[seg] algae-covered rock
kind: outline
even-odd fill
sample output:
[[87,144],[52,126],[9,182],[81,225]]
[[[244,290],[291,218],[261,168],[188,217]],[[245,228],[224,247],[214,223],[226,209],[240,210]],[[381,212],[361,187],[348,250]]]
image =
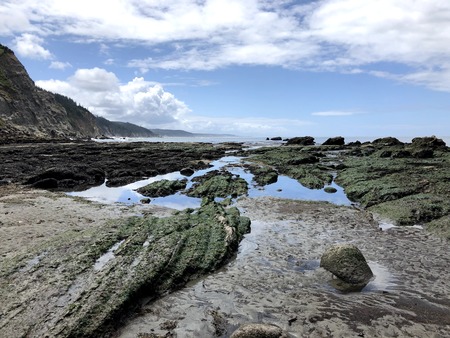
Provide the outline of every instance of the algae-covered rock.
[[440,139],[435,136],[430,136],[432,137],[417,137],[412,139],[412,146],[418,148],[432,148],[430,149],[444,148],[446,147],[446,143],[441,139]]
[[351,244],[338,244],[327,249],[321,257],[320,266],[327,270],[344,282],[356,288],[356,289],[364,287],[370,280],[374,276],[362,253],[357,247]]
[[393,137],[383,137],[385,138],[381,138],[375,139],[372,143],[372,144],[380,146],[392,146],[403,145],[403,142],[399,141],[397,138]]
[[263,186],[277,182],[278,178],[278,173],[273,168],[266,166],[259,166],[253,165],[249,167],[250,171],[253,173],[254,177],[253,179],[258,185]]
[[187,195],[193,197],[207,197],[213,199],[216,197],[226,198],[230,196],[234,198],[242,195],[246,195],[248,191],[248,185],[245,179],[236,176],[228,172],[213,171],[201,177],[195,179],[198,183],[193,186],[188,192]]
[[187,183],[187,179],[179,180],[168,180],[164,179],[149,184],[136,190],[136,191],[145,196],[152,197],[162,197],[171,195],[177,192],[186,188]]
[[253,323],[248,324],[244,324],[239,327],[229,338],[287,338],[288,336],[280,327],[273,324]]
[[261,148],[246,152],[250,156],[250,161],[265,164],[271,168],[276,168],[279,174],[283,174],[299,181],[304,186],[313,189],[321,189],[327,184],[331,183],[333,178],[331,166],[325,166],[320,164],[321,158],[326,159],[326,155],[318,149],[312,148],[308,148],[292,145],[288,147],[281,147],[277,148],[271,147]]
[[[448,168],[450,167],[450,154],[438,139],[432,138],[416,138],[412,145],[398,145],[381,148],[371,155],[364,157],[357,156],[353,152],[347,153],[344,159],[345,168],[338,171],[336,182],[343,187],[349,199],[359,203],[363,206],[388,218],[397,225],[404,225],[425,224],[434,220],[450,214],[449,202],[450,186],[450,176]],[[434,150],[430,148],[433,143],[437,145]],[[422,144],[426,148],[421,148]]]
[[[225,208],[218,203],[210,202],[196,210],[188,209],[166,218],[146,217],[137,217],[95,230],[89,229],[64,235],[37,248],[39,260],[37,264],[27,271],[23,286],[28,292],[22,293],[19,304],[16,296],[2,292],[3,309],[12,315],[0,317],[2,333],[17,332],[6,336],[53,337],[109,337],[120,317],[132,309],[142,297],[155,297],[181,286],[191,279],[213,271],[222,265],[232,256],[244,234],[249,231],[250,219],[241,216],[237,208]],[[27,265],[27,258],[22,262],[3,263],[0,277],[4,285],[8,285],[8,279],[16,280],[16,274],[22,273],[20,268]],[[59,285],[57,292],[51,287],[55,282]]]

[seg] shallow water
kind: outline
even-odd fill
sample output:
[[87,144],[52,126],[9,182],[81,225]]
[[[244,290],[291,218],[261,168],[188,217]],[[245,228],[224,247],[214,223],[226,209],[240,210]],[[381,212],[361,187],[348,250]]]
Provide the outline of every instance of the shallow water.
[[[243,159],[235,156],[227,156],[211,163],[211,167],[207,169],[197,171],[188,179],[187,190],[193,185],[192,179],[203,175],[211,171],[223,169],[224,168],[233,174],[246,180],[249,186],[248,197],[256,197],[269,196],[290,199],[318,201],[325,201],[340,205],[350,205],[351,201],[346,196],[343,189],[333,182],[330,186],[335,188],[338,192],[330,194],[324,191],[324,189],[310,189],[303,186],[296,180],[280,174],[277,182],[263,187],[256,186],[253,180],[253,175],[241,166]],[[68,195],[82,197],[94,201],[104,203],[120,203],[133,204],[140,203],[144,196],[135,191],[137,189],[146,185],[163,179],[170,180],[178,180],[186,177],[177,172],[157,176],[142,180],[120,187],[107,187],[105,181],[102,185],[79,192],[69,192]],[[187,208],[195,208],[199,207],[201,203],[201,199],[188,196],[180,192],[166,197],[151,198],[151,203],[155,205],[167,207],[180,210]]]

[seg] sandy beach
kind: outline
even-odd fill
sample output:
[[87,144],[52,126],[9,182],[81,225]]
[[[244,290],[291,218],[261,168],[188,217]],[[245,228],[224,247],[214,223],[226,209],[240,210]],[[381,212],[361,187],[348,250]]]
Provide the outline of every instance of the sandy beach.
[[[422,229],[411,227],[396,227],[381,232],[378,224],[369,213],[350,207],[340,207],[325,203],[305,202],[264,198],[255,199],[243,198],[238,203],[244,214],[252,219],[252,232],[242,241],[237,258],[220,271],[159,300],[146,304],[138,315],[119,331],[118,336],[123,338],[146,337],[156,334],[160,337],[227,337],[241,324],[250,322],[275,324],[281,327],[293,337],[447,337],[450,333],[449,271],[448,242],[431,235]],[[362,250],[376,277],[359,293],[344,294],[337,291],[330,284],[331,274],[318,266],[322,252],[334,243],[353,243]],[[172,330],[167,329],[168,324],[172,324]]]
[[[448,242],[418,227],[395,227],[382,231],[371,213],[352,207],[336,206],[328,203],[285,200],[267,197],[239,199],[237,205],[243,214],[252,220],[252,230],[240,244],[237,256],[220,270],[160,299],[148,302],[143,298],[142,305],[113,336],[120,337],[228,337],[240,324],[252,322],[277,324],[293,337],[445,337],[450,334],[450,302]],[[1,229],[1,256],[3,262],[28,257],[27,264],[13,274],[6,291],[2,286],[0,331],[4,337],[18,337],[34,326],[32,322],[46,317],[49,326],[63,308],[62,303],[70,292],[68,283],[55,271],[51,276],[39,268],[39,256],[33,256],[33,251],[45,242],[59,239],[63,233],[102,227],[111,219],[145,213],[163,217],[173,214],[173,210],[150,205],[121,206],[92,203],[62,194],[13,186],[3,187],[0,199]],[[337,291],[330,284],[331,274],[319,267],[320,256],[327,247],[335,243],[353,243],[361,249],[376,276],[362,292],[344,294]],[[46,336],[42,330],[29,336]]]
[[[78,145],[56,144],[0,147],[6,165],[0,191],[0,337],[119,337],[123,338],[194,337],[230,337],[243,323],[275,324],[291,337],[450,337],[450,262],[448,246],[448,150],[441,140],[431,137],[404,144],[390,138],[359,145],[315,147],[298,145],[262,148],[236,153],[243,145],[146,144]],[[319,264],[322,255],[332,244],[353,244],[361,250],[375,276],[361,292],[344,293],[335,289],[336,279]],[[148,177],[155,181],[171,173],[182,180],[181,170],[189,171],[191,188],[177,194],[182,207],[159,203],[166,198],[170,201],[174,192],[155,196],[150,192],[164,180],[146,185],[149,195],[139,195],[129,183]],[[97,195],[67,193],[99,185],[107,177]],[[197,197],[195,206],[183,207],[188,194]],[[113,161],[109,152],[118,152],[127,160]],[[83,158],[84,167],[79,165],[77,158]]]

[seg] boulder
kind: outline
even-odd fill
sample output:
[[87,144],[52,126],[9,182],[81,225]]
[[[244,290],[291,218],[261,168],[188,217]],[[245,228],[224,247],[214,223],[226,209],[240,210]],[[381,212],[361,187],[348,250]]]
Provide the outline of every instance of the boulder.
[[324,188],[324,191],[327,193],[336,193],[337,191],[337,189],[333,187],[329,186],[328,186]]
[[184,176],[187,176],[188,177],[193,175],[195,171],[191,168],[184,168],[180,170],[180,174]]
[[446,147],[446,143],[441,139],[440,139],[435,136],[430,136],[432,137],[417,137],[413,139],[412,140],[412,146],[418,148],[425,148],[434,149]]
[[373,274],[362,253],[354,244],[337,244],[327,249],[321,257],[320,266],[327,270],[337,277],[340,280],[347,284],[351,288],[345,288],[354,290],[361,289],[370,281],[373,276]]
[[345,140],[344,137],[339,136],[337,137],[328,138],[322,145],[336,145],[341,146],[345,144]]
[[392,146],[403,145],[403,143],[396,138],[394,137],[385,137],[383,138],[379,138],[374,140],[372,143],[373,144],[381,146]]
[[287,338],[288,336],[281,328],[272,324],[252,323],[250,324],[244,324],[239,327],[229,338]]
[[276,141],[282,141],[282,137],[278,137],[280,136],[276,137],[273,137],[269,140]]
[[309,136],[305,136],[303,137],[295,137],[287,140],[287,145],[300,145],[307,146],[314,145],[315,143],[315,141],[313,137]]

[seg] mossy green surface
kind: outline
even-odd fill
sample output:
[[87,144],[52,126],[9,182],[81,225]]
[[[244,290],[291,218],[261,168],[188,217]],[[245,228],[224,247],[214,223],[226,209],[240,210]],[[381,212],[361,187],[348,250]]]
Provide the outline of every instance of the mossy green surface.
[[[388,218],[398,225],[405,225],[424,224],[440,218],[450,213],[450,152],[444,147],[433,150],[431,158],[414,158],[415,151],[411,145],[389,147],[389,153],[385,148],[377,149],[371,154],[367,156],[352,156],[350,152],[342,156],[346,168],[338,172],[336,182],[343,186],[348,197],[353,201],[358,202],[363,206]],[[402,154],[406,157],[395,155]]]
[[145,186],[138,189],[136,191],[145,196],[150,197],[162,197],[171,195],[177,192],[186,188],[187,180],[168,180],[164,179],[149,184]]
[[277,169],[279,173],[295,179],[305,187],[313,189],[321,189],[327,184],[331,183],[333,177],[329,168],[325,167],[320,164],[320,157],[325,155],[315,153],[319,149],[312,146],[282,146],[277,148],[271,147],[261,148],[247,152],[243,155],[249,156],[250,161],[268,165]]
[[207,197],[212,200],[216,197],[226,198],[230,196],[234,198],[239,196],[246,195],[248,191],[248,185],[245,179],[235,176],[228,172],[211,172],[204,177],[199,178],[199,182],[194,185],[187,193],[188,196],[195,197]]
[[263,186],[277,182],[278,178],[278,174],[276,170],[275,171],[272,167],[266,166],[259,166],[253,165],[249,167],[250,170],[254,176],[254,180],[258,185]]
[[[183,285],[188,281],[215,270],[234,254],[242,237],[250,229],[250,219],[241,216],[236,208],[225,209],[221,204],[210,201],[197,210],[187,209],[167,218],[145,217],[136,217],[125,220],[112,222],[103,228],[90,229],[79,232],[72,231],[63,233],[47,243],[38,247],[28,257],[17,257],[13,260],[3,260],[1,266],[1,298],[4,304],[9,304],[11,311],[18,306],[27,306],[33,300],[22,296],[20,305],[15,300],[8,282],[24,269],[32,282],[40,284],[39,290],[44,293],[53,285],[58,285],[61,297],[57,317],[49,320],[48,332],[49,336],[66,337],[101,337],[108,336],[120,316],[131,308],[140,297],[154,297]],[[117,243],[122,243],[114,252],[114,258],[101,267],[96,269],[94,263]],[[39,260],[32,266],[28,267],[30,259],[39,255]]]

